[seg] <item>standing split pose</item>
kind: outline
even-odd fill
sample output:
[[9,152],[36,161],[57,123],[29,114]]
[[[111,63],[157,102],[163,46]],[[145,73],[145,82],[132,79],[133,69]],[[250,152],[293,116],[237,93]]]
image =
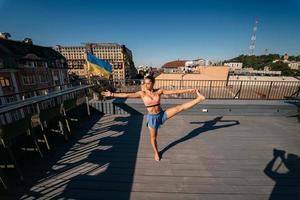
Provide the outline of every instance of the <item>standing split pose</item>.
[[[200,94],[199,90],[193,89],[176,90],[172,90],[154,89],[155,79],[151,76],[147,76],[145,79],[145,87],[144,91],[140,91],[133,93],[113,93],[109,91],[102,92],[101,94],[104,96],[119,98],[142,98],[146,107],[148,111],[147,118],[147,126],[150,132],[150,139],[154,152],[154,159],[158,162],[160,159],[160,155],[158,151],[157,144],[157,135],[158,129],[164,122],[180,112],[191,108],[196,105],[202,101],[206,98],[201,94]],[[163,95],[178,94],[187,93],[191,93],[196,91],[197,98],[191,101],[169,108],[164,111],[160,106],[160,96]]]

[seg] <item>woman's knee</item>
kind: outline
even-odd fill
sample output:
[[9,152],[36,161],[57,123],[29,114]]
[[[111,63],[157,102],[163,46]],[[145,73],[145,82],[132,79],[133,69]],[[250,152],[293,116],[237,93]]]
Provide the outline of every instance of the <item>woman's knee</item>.
[[156,139],[157,138],[156,134],[151,134],[150,137],[152,139]]

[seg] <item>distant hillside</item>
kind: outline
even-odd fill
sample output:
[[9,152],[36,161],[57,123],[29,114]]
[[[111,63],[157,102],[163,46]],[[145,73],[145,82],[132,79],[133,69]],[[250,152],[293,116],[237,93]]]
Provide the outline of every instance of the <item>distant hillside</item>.
[[[284,63],[280,61],[275,63],[272,62],[275,60],[283,60],[283,55],[275,54],[271,54],[267,55],[261,55],[257,56],[253,55],[254,56],[245,55],[241,55],[237,57],[224,61],[225,62],[242,62],[243,64],[243,68],[251,67],[257,70],[262,70],[265,66],[270,66],[271,70],[282,71],[282,75],[289,76],[299,76],[300,72],[296,70],[292,70],[289,68],[287,63]],[[289,56],[289,61],[300,61],[300,55],[296,56]]]

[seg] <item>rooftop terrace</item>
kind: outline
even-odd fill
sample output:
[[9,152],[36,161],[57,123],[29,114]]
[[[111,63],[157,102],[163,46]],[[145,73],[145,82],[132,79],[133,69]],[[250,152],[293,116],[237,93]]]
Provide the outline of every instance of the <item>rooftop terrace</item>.
[[[159,162],[154,161],[149,140],[149,135],[143,115],[104,115],[94,110],[91,117],[82,121],[71,139],[67,144],[62,142],[57,144],[44,160],[33,156],[25,158],[23,162],[25,182],[22,184],[14,180],[12,176],[9,182],[10,190],[0,192],[1,199],[160,199],[259,199],[296,199],[300,197],[300,167],[299,158],[300,152],[299,137],[300,124],[295,116],[232,116],[212,115],[208,116],[194,115],[179,115],[167,121],[159,131],[158,144],[163,159]],[[286,155],[291,154],[282,164],[278,157],[272,170],[273,148],[286,151]]]

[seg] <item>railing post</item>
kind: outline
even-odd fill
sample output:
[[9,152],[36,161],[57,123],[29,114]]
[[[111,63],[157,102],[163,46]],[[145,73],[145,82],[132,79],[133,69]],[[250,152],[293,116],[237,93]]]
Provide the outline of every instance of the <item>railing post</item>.
[[212,84],[212,80],[210,80],[210,84],[209,89],[208,99],[210,99],[211,91]]
[[87,112],[88,116],[90,116],[90,112],[89,103],[87,92],[85,89],[86,98],[85,96],[86,100]]
[[[21,100],[21,95],[20,94],[16,94],[16,96],[15,94],[16,100]],[[5,97],[4,99],[4,103],[8,103],[8,101]]]
[[2,97],[0,97],[0,105],[1,105],[5,104],[3,102],[4,98]]
[[240,87],[238,95],[238,98],[240,98],[241,91],[242,87],[242,83],[244,82],[241,81]]
[[300,85],[296,93],[296,96],[299,96],[300,90]]
[[39,103],[36,104],[37,113],[40,114],[40,110]]
[[113,113],[115,116],[116,112],[115,105],[116,104],[112,103],[113,109]]
[[268,93],[266,98],[268,101],[270,94],[271,90],[273,83],[273,82],[272,80],[268,91]]

